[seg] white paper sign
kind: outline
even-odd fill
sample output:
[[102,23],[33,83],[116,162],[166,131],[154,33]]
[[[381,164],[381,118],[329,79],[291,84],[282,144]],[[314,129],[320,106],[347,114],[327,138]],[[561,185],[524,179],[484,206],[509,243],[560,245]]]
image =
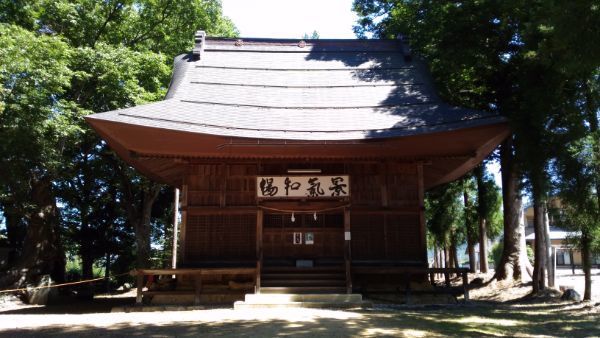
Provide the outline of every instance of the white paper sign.
[[314,243],[314,233],[312,232],[308,232],[306,233],[305,234],[305,239],[304,243],[308,245],[313,245]]
[[294,232],[293,235],[293,244],[295,245],[302,244],[302,233],[300,232]]
[[257,187],[257,196],[260,198],[296,198],[300,197],[319,198],[345,197],[350,196],[350,187],[349,176],[345,175],[337,176],[258,176],[256,181]]

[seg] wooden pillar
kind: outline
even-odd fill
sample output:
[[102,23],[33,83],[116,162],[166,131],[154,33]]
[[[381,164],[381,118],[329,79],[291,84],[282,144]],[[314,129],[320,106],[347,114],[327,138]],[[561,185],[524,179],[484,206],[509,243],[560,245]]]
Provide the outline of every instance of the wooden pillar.
[[185,264],[186,235],[186,228],[188,212],[187,213],[188,199],[188,185],[183,185],[181,193],[181,219],[179,235],[179,241],[181,245],[179,249],[181,259]]
[[178,235],[178,224],[179,202],[179,189],[175,187],[174,198],[174,203],[173,210],[174,214],[173,219],[173,237],[172,260],[172,267],[174,270],[177,266],[177,257]]
[[351,262],[351,234],[350,211],[348,208],[344,208],[344,254],[346,277],[346,290],[348,294],[352,293],[352,285]]
[[427,250],[426,233],[425,216],[424,193],[424,186],[423,167],[423,163],[418,163],[417,166],[418,190],[418,201],[419,215],[420,233],[420,237],[422,252],[422,257],[424,265],[427,266],[428,264]]
[[257,212],[256,225],[256,257],[257,261],[256,265],[255,286],[255,293],[260,293],[261,283],[261,274],[263,262],[263,213],[264,213],[262,209],[258,208]]
[[202,277],[201,273],[198,273],[193,275],[194,289],[194,303],[195,305],[199,305],[201,300],[202,288],[203,287],[202,282]]

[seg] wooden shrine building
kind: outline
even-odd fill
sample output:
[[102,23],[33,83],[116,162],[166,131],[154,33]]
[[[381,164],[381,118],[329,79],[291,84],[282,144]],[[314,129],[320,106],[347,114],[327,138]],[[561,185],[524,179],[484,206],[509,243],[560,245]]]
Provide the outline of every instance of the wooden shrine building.
[[[299,286],[352,290],[395,281],[393,275],[371,275],[368,268],[405,267],[427,267],[427,257],[424,212],[424,192],[431,187],[457,179],[482,161],[510,132],[503,117],[489,113],[450,106],[439,100],[425,66],[402,40],[319,40],[239,39],[208,38],[198,31],[194,51],[176,58],[172,80],[165,101],[87,116],[87,121],[123,159],[149,178],[182,189],[180,248],[180,268],[221,268],[225,276],[235,268],[250,268],[255,275],[256,289]],[[291,275],[303,269],[313,271],[339,271],[340,275],[320,284],[318,274]]]

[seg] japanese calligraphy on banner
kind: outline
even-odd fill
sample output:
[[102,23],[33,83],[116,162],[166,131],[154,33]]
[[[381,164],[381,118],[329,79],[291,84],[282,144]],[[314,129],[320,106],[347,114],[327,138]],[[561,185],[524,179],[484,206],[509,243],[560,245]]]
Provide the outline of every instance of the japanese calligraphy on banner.
[[257,177],[257,196],[261,198],[270,198],[313,197],[317,198],[322,197],[343,197],[350,196],[350,187],[349,176],[345,175],[339,176],[261,176]]

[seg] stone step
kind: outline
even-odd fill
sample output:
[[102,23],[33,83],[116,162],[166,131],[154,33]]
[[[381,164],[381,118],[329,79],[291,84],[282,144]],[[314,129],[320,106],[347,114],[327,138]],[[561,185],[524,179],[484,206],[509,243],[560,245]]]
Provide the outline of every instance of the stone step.
[[266,303],[262,304],[258,303],[247,303],[242,301],[238,301],[234,303],[234,309],[238,310],[245,309],[270,308],[309,308],[332,309],[353,309],[368,308],[372,307],[372,303],[368,302],[359,302],[355,303],[347,302],[298,302],[276,303]]
[[244,300],[247,303],[269,304],[274,303],[301,302],[320,302],[337,303],[342,302],[357,303],[363,301],[361,294],[348,294],[344,293],[334,294],[262,294],[246,294]]

